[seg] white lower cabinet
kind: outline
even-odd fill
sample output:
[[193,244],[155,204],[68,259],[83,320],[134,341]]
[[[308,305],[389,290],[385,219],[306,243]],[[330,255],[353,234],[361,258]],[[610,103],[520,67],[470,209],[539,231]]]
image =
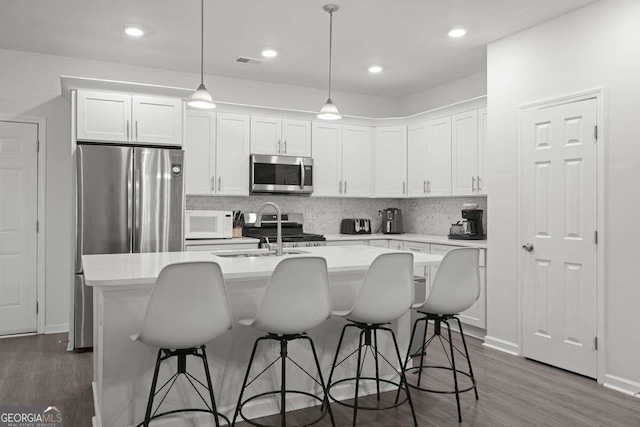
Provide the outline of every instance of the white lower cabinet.
[[187,242],[186,242],[185,246],[185,250],[189,252],[196,251],[210,251],[233,250],[241,250],[258,249],[260,244],[256,243],[237,243],[215,244],[207,244],[205,245]]
[[356,245],[361,246],[368,246],[369,242],[366,240],[357,240],[353,239],[355,240],[347,240],[331,241],[327,241],[327,246],[352,246]]
[[405,242],[397,240],[389,240],[389,242],[388,247],[391,249],[400,250],[400,251],[404,250],[404,246]]
[[369,242],[369,246],[384,248],[389,248],[389,240],[370,240]]

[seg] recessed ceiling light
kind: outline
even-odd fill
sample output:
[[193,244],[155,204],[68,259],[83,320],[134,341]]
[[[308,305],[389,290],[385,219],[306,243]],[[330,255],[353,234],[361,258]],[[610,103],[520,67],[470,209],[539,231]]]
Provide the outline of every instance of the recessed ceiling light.
[[375,74],[379,73],[384,69],[380,66],[376,65],[368,68],[368,71],[373,74]]
[[449,37],[454,38],[459,38],[465,36],[467,32],[467,30],[463,28],[453,28],[455,29],[451,29],[448,33]]
[[140,37],[144,35],[144,31],[141,29],[137,27],[126,27],[124,30],[127,35],[134,37]]
[[278,54],[278,52],[272,49],[266,49],[262,51],[262,56],[268,58],[272,58],[277,56]]

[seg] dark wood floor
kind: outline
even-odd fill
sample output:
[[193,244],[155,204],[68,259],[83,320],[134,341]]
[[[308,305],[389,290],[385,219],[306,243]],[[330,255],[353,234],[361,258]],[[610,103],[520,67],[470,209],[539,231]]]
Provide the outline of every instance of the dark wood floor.
[[[471,393],[462,394],[463,426],[622,426],[627,427],[640,426],[640,400],[598,386],[595,381],[538,363],[504,354],[482,347],[479,341],[469,338],[469,342],[475,374],[479,384],[480,400],[476,401]],[[66,427],[89,427],[93,409],[91,390],[91,365],[92,353],[66,353],[65,334],[0,339],[0,405],[21,405],[34,403],[63,406]],[[454,396],[413,392],[420,426],[458,426]],[[381,412],[360,411],[357,425],[371,427],[404,427],[411,426],[409,409],[406,405],[397,409]],[[317,415],[317,408],[288,413],[288,424],[302,424]],[[333,404],[337,426],[351,426],[351,411],[339,405]],[[429,360],[436,363],[447,363],[440,345],[430,347]],[[431,374],[422,382],[442,386],[448,383],[449,375]],[[270,417],[262,421],[277,424],[277,417]],[[383,399],[393,399],[393,393],[388,393]],[[326,420],[316,425],[330,426]],[[247,423],[237,427],[248,427]]]

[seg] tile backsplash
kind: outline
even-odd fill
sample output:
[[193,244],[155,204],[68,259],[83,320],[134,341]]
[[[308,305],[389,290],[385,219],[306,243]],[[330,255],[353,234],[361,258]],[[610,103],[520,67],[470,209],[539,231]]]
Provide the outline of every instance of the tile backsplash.
[[451,224],[460,219],[462,204],[468,201],[476,202],[485,211],[484,220],[486,230],[487,198],[463,198],[417,199],[404,200],[398,199],[353,199],[331,198],[312,198],[299,196],[254,195],[247,197],[231,197],[187,196],[187,209],[239,210],[246,212],[254,212],[265,202],[269,201],[278,204],[282,211],[300,213],[304,215],[306,232],[322,234],[339,234],[341,218],[368,218],[372,220],[373,229],[377,230],[381,223],[378,211],[388,207],[397,207],[402,208],[405,232],[438,235],[447,235]]

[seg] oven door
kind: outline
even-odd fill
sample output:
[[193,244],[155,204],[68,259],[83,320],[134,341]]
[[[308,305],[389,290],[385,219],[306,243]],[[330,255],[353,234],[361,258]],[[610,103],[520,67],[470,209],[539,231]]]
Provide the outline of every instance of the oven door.
[[311,194],[313,191],[313,159],[305,157],[282,156],[252,155],[250,168],[251,172],[251,193],[275,193],[298,194]]

